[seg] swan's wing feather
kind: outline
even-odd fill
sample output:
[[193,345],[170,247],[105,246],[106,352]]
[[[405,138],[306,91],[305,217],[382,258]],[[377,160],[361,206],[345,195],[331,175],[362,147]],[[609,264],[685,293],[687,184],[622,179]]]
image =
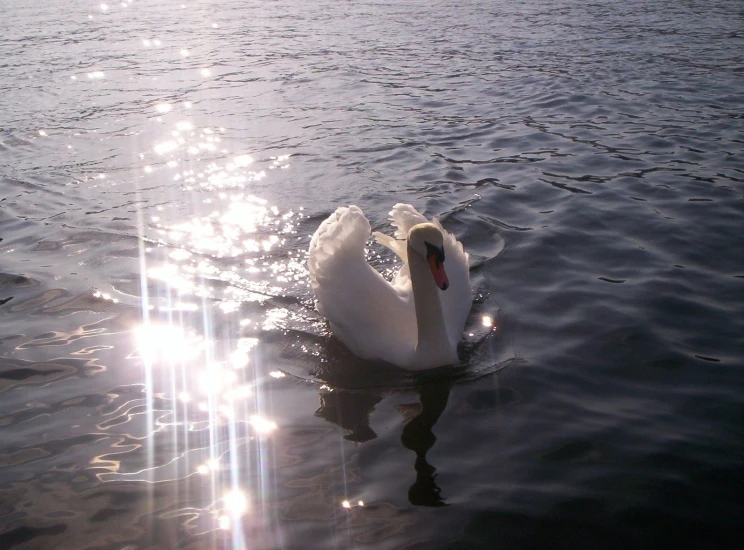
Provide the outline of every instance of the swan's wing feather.
[[377,241],[393,250],[403,261],[403,265],[396,274],[392,282],[394,288],[410,288],[411,283],[407,255],[407,241],[410,230],[415,225],[429,221],[410,204],[398,203],[392,209],[389,214],[392,225],[395,227],[395,238],[386,236],[385,242]]
[[328,271],[323,268],[325,263],[339,257],[363,257],[365,245],[371,230],[369,222],[361,210],[353,205],[348,207],[339,207],[334,213],[321,223],[311,239],[309,265],[311,278],[317,273],[321,274]]
[[469,277],[469,256],[455,236],[444,229],[438,219],[434,219],[433,223],[441,230],[444,238],[445,260],[444,264],[450,284],[449,288],[440,295],[443,313],[445,317],[448,335],[451,343],[455,345],[460,342],[466,321],[472,307],[472,292]]
[[381,245],[391,250],[405,262],[407,261],[406,246],[407,240],[398,240],[391,236],[378,232],[373,232],[372,234],[377,242]]
[[[449,288],[440,295],[443,313],[446,323],[449,340],[454,347],[460,342],[465,323],[472,307],[472,294],[469,276],[469,257],[462,245],[453,234],[446,231],[438,220],[431,220],[443,233],[445,253],[445,267],[450,284]],[[403,241],[394,240],[398,244],[400,252],[386,244],[404,259],[404,264],[393,280],[393,286],[410,287],[410,273],[406,262],[407,256],[405,248],[409,231],[415,225],[430,221],[410,204],[397,203],[390,212],[391,220],[396,229],[395,236]]]
[[395,238],[407,240],[410,229],[414,226],[421,223],[425,223],[429,221],[410,204],[398,203],[393,208],[390,213],[390,218],[393,225],[396,229]]
[[407,240],[410,229],[415,225],[429,221],[422,215],[411,205],[402,203],[397,203],[389,213],[392,224],[395,228],[395,237],[378,232],[374,232],[373,235],[378,243],[390,249],[403,260],[407,264]]
[[340,208],[322,223],[312,238],[308,263],[312,285],[316,295],[318,311],[327,318],[335,335],[354,353],[362,358],[383,360],[399,364],[412,350],[416,340],[415,314],[410,297],[410,289],[394,287],[367,263],[364,254],[364,248],[370,234],[369,222],[357,206]]

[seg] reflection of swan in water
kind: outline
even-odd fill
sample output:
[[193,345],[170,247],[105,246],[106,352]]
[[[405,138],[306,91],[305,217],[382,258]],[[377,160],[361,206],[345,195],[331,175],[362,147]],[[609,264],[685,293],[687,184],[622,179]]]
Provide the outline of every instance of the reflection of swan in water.
[[[445,368],[422,372],[410,373],[385,364],[366,362],[355,357],[337,340],[302,333],[302,345],[277,348],[282,352],[265,363],[275,370],[277,363],[287,367],[280,370],[290,381],[311,387],[320,394],[320,406],[314,415],[347,430],[344,439],[361,445],[378,437],[369,420],[375,408],[397,394],[419,393],[420,406],[396,405],[406,422],[400,438],[402,445],[415,453],[414,467],[416,479],[407,492],[411,503],[420,506],[445,506],[435,479],[436,469],[427,462],[427,454],[437,440],[432,430],[447,406],[451,388],[455,385],[470,383],[495,375],[511,365],[519,364],[520,360],[513,357],[489,366],[461,368]],[[471,405],[468,400],[465,404],[478,410],[501,406],[499,395],[484,391],[468,394],[476,397]],[[314,374],[309,377],[293,373],[298,370],[303,371],[310,367]],[[475,353],[476,365],[486,354],[475,349],[469,353]],[[286,332],[275,336],[279,342],[288,339]],[[304,350],[316,348],[317,352],[309,354]],[[484,337],[480,344],[487,344],[490,338]],[[456,448],[446,451],[456,453]],[[499,334],[488,332],[494,337]]]
[[434,481],[436,469],[427,462],[426,454],[436,441],[436,437],[431,430],[446,407],[450,391],[449,385],[439,384],[425,387],[420,390],[420,396],[422,408],[420,414],[408,422],[404,428],[401,437],[401,441],[404,446],[416,453],[414,468],[416,472],[416,482],[409,488],[408,497],[411,504],[422,506],[442,506],[446,505],[440,495],[440,489]]
[[343,438],[356,443],[362,443],[376,438],[377,435],[371,427],[369,417],[374,408],[382,399],[381,394],[369,392],[352,392],[340,390],[322,392],[320,396],[321,404],[315,415],[337,425],[350,432]]
[[360,209],[354,206],[340,208],[320,225],[311,242],[308,262],[311,280],[317,299],[317,308],[328,320],[334,335],[356,355],[364,359],[388,362],[410,370],[418,370],[458,363],[457,349],[472,302],[467,256],[461,244],[436,221],[430,222],[410,205],[398,204],[390,212],[397,239],[375,232],[377,241],[395,252],[405,262],[390,284],[365,260],[365,246],[370,235],[370,224]]
[[[427,462],[426,455],[436,441],[432,429],[446,407],[451,387],[448,383],[437,383],[424,386],[419,389],[421,407],[398,407],[404,416],[408,416],[403,409],[415,409],[417,414],[403,427],[401,438],[402,445],[416,453],[414,468],[416,472],[416,480],[408,492],[409,502],[419,506],[442,506],[446,505],[440,495],[440,489],[434,481],[436,469]],[[382,399],[381,392],[349,391],[337,389],[321,393],[321,406],[314,414],[349,431],[344,438],[350,441],[361,444],[377,437],[370,425],[369,418],[375,407]]]

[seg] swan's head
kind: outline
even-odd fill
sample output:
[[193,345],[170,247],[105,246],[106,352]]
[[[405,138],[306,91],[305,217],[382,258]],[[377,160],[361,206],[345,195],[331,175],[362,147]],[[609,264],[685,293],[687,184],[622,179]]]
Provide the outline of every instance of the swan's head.
[[443,236],[440,230],[432,223],[424,223],[413,226],[410,230],[408,236],[408,242],[409,250],[412,250],[426,260],[431,270],[432,275],[437,286],[442,290],[446,290],[449,286],[449,282],[444,267],[445,256],[444,249]]

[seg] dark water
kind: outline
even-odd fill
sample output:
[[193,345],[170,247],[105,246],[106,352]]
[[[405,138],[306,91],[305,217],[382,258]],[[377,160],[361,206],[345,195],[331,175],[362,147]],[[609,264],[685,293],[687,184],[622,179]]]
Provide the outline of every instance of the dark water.
[[[0,529],[0,549],[287,548],[736,548],[742,505],[744,437],[744,123],[744,12],[739,1],[580,2],[442,1],[433,2],[139,1],[117,3],[4,0],[0,28]],[[313,308],[305,265],[309,235],[337,205],[357,203],[380,229],[395,202],[410,202],[457,234],[471,254],[475,304],[459,366],[415,376],[354,360],[330,338]],[[389,258],[372,249],[371,260],[387,271]]]

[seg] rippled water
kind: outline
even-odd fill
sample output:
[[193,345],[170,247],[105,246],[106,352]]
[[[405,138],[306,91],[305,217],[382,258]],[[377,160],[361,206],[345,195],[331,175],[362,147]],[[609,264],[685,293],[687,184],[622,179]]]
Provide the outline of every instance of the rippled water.
[[[68,2],[5,0],[0,39],[0,548],[40,548],[588,548],[733,547],[742,513],[744,296],[743,11],[739,1],[638,2],[370,1],[309,3],[260,0]],[[310,234],[338,205],[359,204],[379,230],[395,202],[408,202],[442,221],[470,250],[475,304],[461,353],[463,365],[416,376],[356,360],[331,338],[314,309],[305,263]],[[369,259],[388,274],[391,258],[372,246]]]

